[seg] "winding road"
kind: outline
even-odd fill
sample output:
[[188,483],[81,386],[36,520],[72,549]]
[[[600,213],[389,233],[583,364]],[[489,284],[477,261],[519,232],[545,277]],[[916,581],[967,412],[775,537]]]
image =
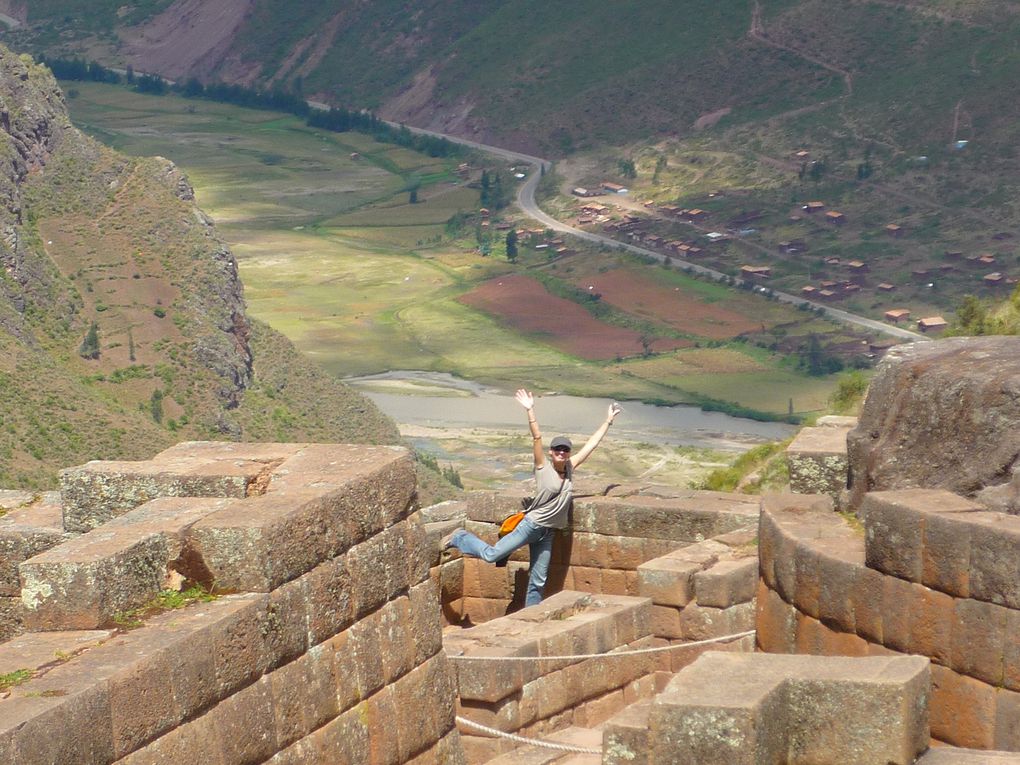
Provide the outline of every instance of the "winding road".
[[[717,280],[729,278],[728,274],[695,264],[675,259],[656,251],[621,242],[611,238],[575,228],[554,218],[541,210],[534,197],[543,171],[552,168],[552,161],[518,152],[428,130],[407,126],[412,132],[442,138],[515,163],[523,163],[532,166],[527,178],[518,188],[516,202],[523,213],[546,228],[588,242],[630,252],[666,263],[684,271]],[[792,294],[770,290],[777,300],[795,306],[807,306],[814,310],[820,310],[831,319],[882,333],[895,338],[909,341],[928,340],[924,335],[839,309],[813,302]],[[738,285],[745,284],[744,280],[736,279]]]

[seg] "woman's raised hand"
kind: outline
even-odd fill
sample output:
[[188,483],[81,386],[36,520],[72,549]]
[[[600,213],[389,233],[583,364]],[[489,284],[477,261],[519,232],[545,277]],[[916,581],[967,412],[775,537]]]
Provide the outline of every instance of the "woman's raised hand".
[[623,410],[620,404],[616,402],[612,402],[608,407],[607,418],[611,423],[617,415]]
[[524,389],[518,389],[515,394],[515,399],[520,405],[529,410],[533,408],[534,402],[534,397],[530,392]]

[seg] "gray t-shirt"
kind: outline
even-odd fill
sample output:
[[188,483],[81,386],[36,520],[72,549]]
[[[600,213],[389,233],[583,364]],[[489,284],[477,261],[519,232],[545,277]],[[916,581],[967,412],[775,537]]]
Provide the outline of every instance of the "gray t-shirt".
[[567,463],[565,477],[561,477],[547,460],[543,465],[535,470],[536,488],[536,497],[532,504],[533,509],[529,511],[528,517],[535,525],[557,529],[564,529],[567,525],[572,496],[572,464]]

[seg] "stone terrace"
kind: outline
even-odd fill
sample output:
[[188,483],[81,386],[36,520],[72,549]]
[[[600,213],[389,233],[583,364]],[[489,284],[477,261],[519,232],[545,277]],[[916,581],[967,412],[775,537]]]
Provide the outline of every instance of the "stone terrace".
[[[5,593],[14,592],[13,571],[19,571],[21,606],[7,607],[6,632],[32,631],[0,646],[0,671],[7,689],[0,694],[0,762],[41,763],[257,763],[463,762],[454,719],[453,674],[442,650],[438,597],[428,573],[433,555],[416,511],[413,459],[403,448],[335,445],[192,443],[179,445],[144,463],[93,463],[64,472],[65,501],[1,495],[11,510],[0,522]],[[224,593],[212,600],[149,616],[134,630],[125,613],[148,603],[171,581],[184,577]]]
[[[192,443],[179,445],[144,463],[93,463],[64,472],[66,497],[0,493],[0,565],[7,599],[2,626],[13,638],[0,647],[0,763],[149,763],[420,765],[672,765],[676,763],[911,763],[938,765],[1020,762],[1020,755],[945,748],[924,753],[929,736],[967,747],[1018,749],[1017,614],[1016,521],[949,493],[908,489],[867,493],[859,521],[833,512],[835,492],[765,497],[686,491],[650,496],[631,490],[577,498],[571,534],[558,537],[546,601],[525,610],[515,600],[526,579],[526,551],[501,568],[438,549],[438,538],[459,525],[493,539],[499,519],[519,506],[519,497],[485,492],[417,511],[412,456],[399,447]],[[175,609],[148,611],[157,593],[184,580],[205,584],[217,597]],[[489,730],[560,742],[574,751],[552,750],[493,735]],[[833,423],[821,441],[806,440],[814,458],[833,447]],[[695,642],[752,631],[755,635],[713,644]]]

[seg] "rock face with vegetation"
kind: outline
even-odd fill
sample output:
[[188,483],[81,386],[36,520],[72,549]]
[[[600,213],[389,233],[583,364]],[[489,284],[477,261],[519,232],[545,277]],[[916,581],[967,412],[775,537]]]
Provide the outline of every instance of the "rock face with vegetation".
[[851,495],[859,499],[865,492],[922,487],[946,490],[980,500],[996,509],[1019,512],[1013,476],[1020,450],[1020,337],[984,337],[980,338],[952,338],[934,342],[916,343],[892,350],[871,385],[857,427],[848,436]]
[[277,333],[248,318],[235,260],[195,201],[189,182],[174,164],[162,158],[129,159],[82,135],[69,122],[62,93],[47,69],[0,48],[0,388],[0,484],[40,489],[54,485],[57,467],[94,458],[144,458],[174,442],[190,438],[373,442],[393,443],[399,438],[395,426],[365,399],[318,370]]

